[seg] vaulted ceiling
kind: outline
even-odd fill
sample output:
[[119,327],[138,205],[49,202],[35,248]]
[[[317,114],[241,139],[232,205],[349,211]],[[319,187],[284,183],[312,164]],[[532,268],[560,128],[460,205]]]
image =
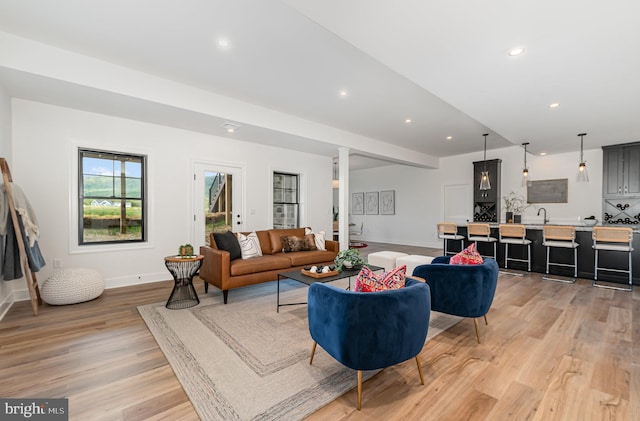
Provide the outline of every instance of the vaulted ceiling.
[[[492,1],[488,2],[413,0],[394,2],[378,0],[185,0],[173,2],[113,0],[107,1],[65,0],[30,1],[0,0],[0,51],[3,44],[12,57],[0,60],[0,82],[12,96],[116,115],[335,156],[338,146],[349,146],[354,154],[431,167],[438,158],[482,150],[484,133],[489,133],[487,147],[492,149],[529,142],[528,152],[553,154],[579,150],[578,133],[586,132],[585,149],[640,140],[640,24],[640,2],[625,0],[604,3],[591,0]],[[56,76],[54,69],[65,64],[51,61],[49,69],[25,63],[32,51],[19,51],[9,43],[22,39],[110,64],[226,98],[234,105],[243,104],[273,113],[282,123],[277,127],[265,113],[231,113],[187,107],[178,101],[160,104],[146,98],[93,86],[80,77],[71,80]],[[234,133],[228,133],[220,126],[227,121],[242,126]],[[508,52],[519,46],[525,53],[511,57]]]

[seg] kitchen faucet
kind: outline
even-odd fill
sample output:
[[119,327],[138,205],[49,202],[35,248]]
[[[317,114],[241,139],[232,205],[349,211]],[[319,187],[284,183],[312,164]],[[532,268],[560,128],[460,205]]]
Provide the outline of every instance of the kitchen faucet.
[[547,212],[545,208],[544,207],[540,207],[537,213],[538,217],[539,216],[541,211],[545,211],[544,212],[543,224],[547,224],[545,223],[549,222],[549,219],[547,219]]

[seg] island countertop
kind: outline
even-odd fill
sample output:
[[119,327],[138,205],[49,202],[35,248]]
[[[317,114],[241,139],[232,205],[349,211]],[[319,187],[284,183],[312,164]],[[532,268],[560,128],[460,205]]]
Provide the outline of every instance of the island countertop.
[[[592,231],[594,226],[599,227],[630,227],[635,234],[640,234],[640,225],[628,225],[614,224],[616,225],[605,224],[587,225],[583,223],[549,223],[545,224],[539,223],[522,223],[527,229],[536,230],[542,230],[544,226],[574,226],[577,231]],[[497,229],[502,224],[497,223],[489,223],[491,229]],[[468,223],[458,223],[458,227],[466,227]],[[479,223],[486,223],[484,222],[476,222]]]

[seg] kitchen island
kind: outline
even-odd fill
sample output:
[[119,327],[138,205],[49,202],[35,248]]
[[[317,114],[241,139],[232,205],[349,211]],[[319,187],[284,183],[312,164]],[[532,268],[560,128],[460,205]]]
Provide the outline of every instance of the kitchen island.
[[[578,278],[594,279],[594,261],[595,255],[592,246],[592,226],[583,225],[574,225],[576,229],[576,242],[581,245],[578,248]],[[598,280],[602,281],[628,284],[628,278],[627,274],[605,271],[601,267],[608,267],[624,269],[628,267],[628,253],[600,251],[599,256],[599,263]],[[532,241],[531,248],[531,268],[533,272],[545,273],[546,267],[546,247],[542,245],[543,239],[543,224],[524,224],[526,228],[526,238]],[[632,253],[633,279],[633,285],[640,285],[640,225],[624,225],[632,228],[634,249]],[[551,252],[553,262],[573,263],[573,251],[569,249],[554,248]],[[573,277],[573,268],[553,266],[549,269],[552,274],[560,276]],[[510,257],[526,259],[526,247],[511,246],[510,251]],[[492,244],[478,242],[478,251],[485,256],[493,254]],[[498,243],[497,250],[497,260],[500,267],[504,268],[504,245]],[[509,269],[526,270],[526,263],[509,261]],[[498,223],[490,223],[492,237],[499,239]],[[449,253],[458,252],[459,242],[448,241]],[[458,224],[458,233],[467,237],[467,225]],[[472,243],[465,239],[465,247]]]

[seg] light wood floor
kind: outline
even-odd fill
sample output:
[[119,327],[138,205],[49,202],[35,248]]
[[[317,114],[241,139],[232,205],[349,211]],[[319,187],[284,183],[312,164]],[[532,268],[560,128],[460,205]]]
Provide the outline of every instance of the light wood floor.
[[[540,274],[528,274],[523,277],[501,276],[487,326],[479,321],[482,344],[477,344],[472,320],[465,320],[427,343],[420,355],[426,384],[420,385],[415,362],[411,361],[384,370],[364,384],[362,411],[355,410],[356,393],[351,391],[312,415],[309,420],[633,420],[640,420],[640,292],[638,288],[632,293],[593,288],[589,280],[580,280],[573,285],[542,281]],[[0,324],[0,397],[69,397],[71,420],[197,420],[197,416],[166,360],[137,311],[138,305],[166,300],[174,282],[167,281],[147,285],[106,290],[97,300],[71,306],[41,306],[39,316],[34,317],[28,302],[16,302]],[[369,243],[362,254],[385,249],[417,254],[438,255],[439,250]],[[197,291],[204,294],[202,284],[197,282]]]

